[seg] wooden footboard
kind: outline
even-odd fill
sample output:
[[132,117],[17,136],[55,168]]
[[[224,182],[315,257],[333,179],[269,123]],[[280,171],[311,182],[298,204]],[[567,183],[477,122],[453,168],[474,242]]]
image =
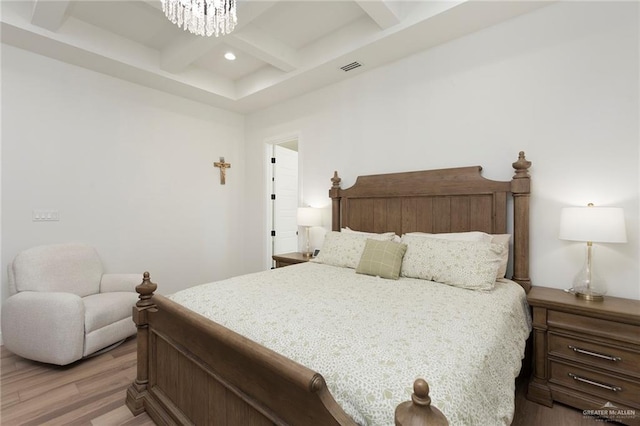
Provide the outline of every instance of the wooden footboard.
[[[162,296],[153,294],[157,286],[150,281],[149,273],[145,272],[143,282],[136,289],[141,296],[133,311],[133,319],[137,326],[138,368],[136,379],[127,391],[126,404],[135,416],[145,410],[157,424],[238,425],[356,425],[333,399],[321,375],[297,363],[207,319]],[[411,402],[400,404],[396,411],[396,425],[436,425],[447,424],[443,415],[430,404],[426,382],[418,380],[414,386],[415,391]]]

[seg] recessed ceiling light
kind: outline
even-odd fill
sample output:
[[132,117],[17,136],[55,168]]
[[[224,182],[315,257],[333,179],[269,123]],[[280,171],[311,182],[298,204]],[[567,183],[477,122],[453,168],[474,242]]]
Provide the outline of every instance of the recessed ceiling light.
[[231,52],[228,52],[224,54],[224,56],[227,60],[232,61],[236,59],[236,58],[235,54]]

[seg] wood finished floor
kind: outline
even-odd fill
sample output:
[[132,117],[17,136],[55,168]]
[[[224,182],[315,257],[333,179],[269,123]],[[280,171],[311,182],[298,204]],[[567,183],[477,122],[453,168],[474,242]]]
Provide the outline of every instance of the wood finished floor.
[[[1,397],[0,424],[4,426],[59,425],[128,426],[155,425],[145,413],[134,418],[124,403],[126,390],[135,377],[135,362],[136,352],[135,339],[129,339],[120,346],[104,354],[63,367],[57,367],[26,360],[13,354],[1,347],[0,381]],[[518,381],[517,386],[514,426],[575,426],[603,424],[584,417],[580,411],[558,404],[551,409],[526,400],[526,381]]]

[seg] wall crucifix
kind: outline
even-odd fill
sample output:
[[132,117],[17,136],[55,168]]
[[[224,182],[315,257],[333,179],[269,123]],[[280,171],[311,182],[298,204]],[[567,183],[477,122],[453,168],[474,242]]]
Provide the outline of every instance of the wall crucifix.
[[214,167],[216,167],[220,168],[220,184],[225,185],[226,183],[226,169],[230,168],[231,164],[230,163],[226,163],[224,157],[220,157],[220,161],[218,162],[214,162]]

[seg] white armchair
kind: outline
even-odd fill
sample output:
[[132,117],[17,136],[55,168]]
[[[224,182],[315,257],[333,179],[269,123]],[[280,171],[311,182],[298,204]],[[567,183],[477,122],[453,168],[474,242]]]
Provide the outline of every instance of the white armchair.
[[135,288],[141,281],[141,274],[103,274],[102,264],[95,249],[84,244],[56,244],[36,247],[20,252],[8,266],[9,290],[10,296],[3,305],[1,323],[3,340],[6,348],[17,355],[33,360],[60,365],[66,365],[115,344],[134,334],[136,329],[131,317],[133,307],[137,300]]

